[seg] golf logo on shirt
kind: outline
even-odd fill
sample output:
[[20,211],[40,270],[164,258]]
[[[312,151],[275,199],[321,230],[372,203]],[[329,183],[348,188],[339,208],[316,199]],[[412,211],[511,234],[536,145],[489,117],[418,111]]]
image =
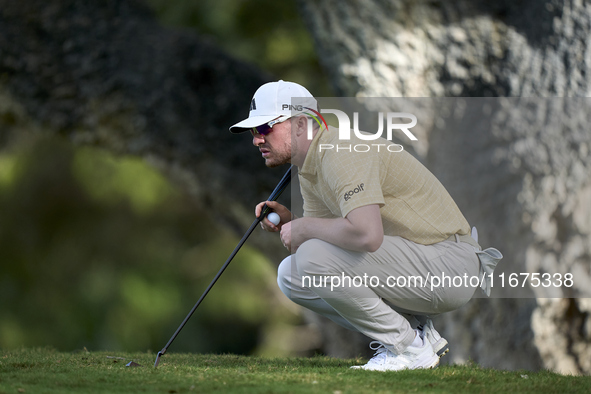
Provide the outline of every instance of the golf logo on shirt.
[[344,194],[344,200],[347,201],[353,196],[358,193],[362,191],[364,191],[364,184],[362,183],[355,188],[351,190],[350,190]]

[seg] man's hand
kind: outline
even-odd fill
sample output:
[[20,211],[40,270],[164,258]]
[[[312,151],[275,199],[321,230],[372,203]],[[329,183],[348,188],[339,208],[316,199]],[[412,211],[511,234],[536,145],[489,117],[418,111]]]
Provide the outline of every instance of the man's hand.
[[266,231],[273,232],[277,232],[281,230],[282,226],[291,221],[292,216],[290,211],[284,206],[275,201],[266,201],[258,204],[255,208],[255,213],[256,217],[259,217],[262,211],[263,207],[266,203],[269,208],[280,216],[281,220],[279,224],[275,225],[269,221],[266,217],[261,222],[261,227]]
[[368,205],[353,210],[344,218],[334,218],[336,219],[306,217],[292,220],[288,223],[283,224],[280,235],[283,244],[291,253],[295,253],[304,242],[310,239],[319,239],[349,250],[364,252],[374,252],[382,245],[384,235],[380,212],[378,205]]
[[284,224],[281,229],[280,236],[282,243],[287,250],[294,254],[297,249],[291,250],[291,246],[292,240],[291,232],[292,222],[291,222]]
[[308,218],[301,218],[299,219],[295,219],[283,225],[281,229],[280,236],[281,240],[283,244],[290,253],[295,253],[302,243],[309,239],[305,237],[302,227],[307,222]]

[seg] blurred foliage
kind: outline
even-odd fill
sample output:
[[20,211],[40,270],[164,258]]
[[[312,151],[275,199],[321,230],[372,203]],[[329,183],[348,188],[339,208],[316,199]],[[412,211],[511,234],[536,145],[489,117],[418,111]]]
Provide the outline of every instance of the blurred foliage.
[[146,171],[145,163],[138,159],[118,159],[107,153],[86,148],[82,148],[75,152],[73,160],[73,171],[76,178],[84,187],[87,192],[96,200],[109,204],[115,204],[119,201],[128,199],[136,213],[149,213],[166,200],[174,190],[171,186],[161,175],[154,171]]
[[332,96],[325,74],[318,61],[312,38],[301,18],[295,0],[198,0],[146,0],[156,13],[162,23],[169,26],[189,28],[208,38],[222,49],[240,59],[257,65],[268,72],[275,78],[299,83],[306,87],[317,97]]
[[[0,348],[51,345],[61,350],[90,349],[160,350],[212,279],[238,241],[235,237],[212,222],[192,199],[169,183],[163,176],[139,158],[117,157],[96,148],[78,148],[56,139],[38,138],[33,141],[0,153]],[[277,306],[275,270],[261,254],[245,245],[175,342],[172,350],[270,354],[269,349],[279,347],[268,343],[262,348],[259,342],[264,333],[292,318],[286,310]]]
[[[115,156],[97,148],[78,148],[62,140],[43,137],[44,131],[0,86],[0,218],[0,349],[49,345],[65,351],[82,348],[108,350],[160,350],[210,282],[238,241],[235,234],[213,222],[194,200],[139,158]],[[318,97],[332,94],[313,48],[312,40],[301,19],[294,1],[243,0],[147,0],[163,24],[177,28],[190,29],[236,57],[259,66],[275,78],[300,82]],[[287,333],[299,319],[280,303],[282,295],[277,290],[275,268],[266,258],[247,244],[243,248],[175,342],[170,351],[221,352],[272,355],[286,354]]]

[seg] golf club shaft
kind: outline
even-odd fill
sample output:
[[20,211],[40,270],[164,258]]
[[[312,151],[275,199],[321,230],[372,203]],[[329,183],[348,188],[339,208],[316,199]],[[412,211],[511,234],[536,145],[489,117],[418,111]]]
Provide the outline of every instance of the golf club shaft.
[[[270,210],[265,203],[259,216],[253,222],[240,241],[224,264],[218,272],[212,281],[188,314],[165,346],[157,355],[154,367],[157,367],[161,356],[165,354],[168,348],[172,343],[186,324],[206,296],[222,274],[256,227],[265,217],[270,211]],[[291,180],[291,171],[293,166],[291,166],[280,181],[268,199],[268,201],[274,201],[278,198],[288,185]]]
[[230,263],[249,236],[260,222],[258,217],[251,225],[230,256],[222,267],[218,272],[212,281],[188,314],[165,346],[162,350],[158,353],[156,362],[155,367],[157,366],[159,357],[164,354],[183,328],[206,296]]

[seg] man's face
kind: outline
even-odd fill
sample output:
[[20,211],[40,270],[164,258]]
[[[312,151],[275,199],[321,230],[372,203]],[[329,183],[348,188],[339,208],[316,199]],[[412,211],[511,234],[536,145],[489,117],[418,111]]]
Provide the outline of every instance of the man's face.
[[289,120],[273,125],[272,130],[270,133],[264,136],[258,133],[251,132],[253,136],[253,145],[257,146],[262,156],[265,160],[265,165],[268,167],[276,167],[291,162],[291,150],[292,146],[291,141],[291,122]]

